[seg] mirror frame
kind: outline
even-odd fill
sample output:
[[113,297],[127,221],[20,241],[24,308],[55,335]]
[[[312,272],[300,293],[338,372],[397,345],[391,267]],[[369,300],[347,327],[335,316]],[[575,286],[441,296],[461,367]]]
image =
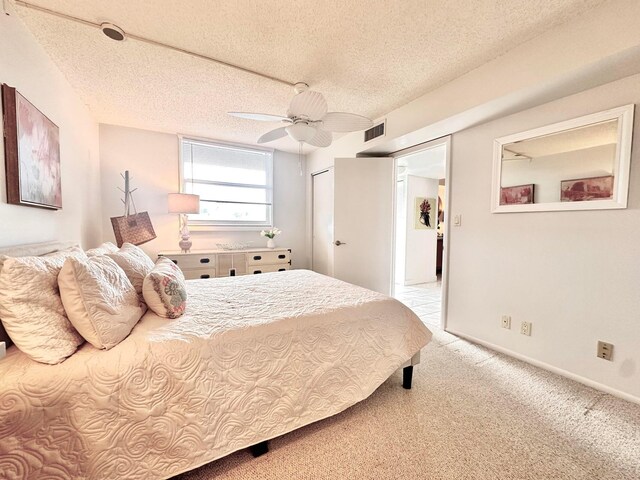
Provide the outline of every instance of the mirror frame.
[[[634,110],[635,104],[631,104],[623,106],[522,132],[494,139],[494,152],[491,203],[491,213],[503,213],[553,211],[597,210],[608,209],[622,209],[627,208],[633,127]],[[502,165],[502,154],[503,146],[516,142],[561,132],[611,120],[618,120],[618,137],[613,171],[614,179],[613,199],[572,202],[561,202],[530,204],[500,205],[500,196]]]

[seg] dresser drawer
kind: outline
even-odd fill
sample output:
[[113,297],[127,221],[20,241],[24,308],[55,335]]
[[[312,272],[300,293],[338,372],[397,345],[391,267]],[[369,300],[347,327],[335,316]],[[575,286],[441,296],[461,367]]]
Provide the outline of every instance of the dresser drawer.
[[[287,264],[290,262],[290,252],[286,250],[282,250],[280,251],[271,251],[247,253],[247,265],[251,266],[260,265],[264,265]],[[248,269],[251,270],[251,267]]]
[[246,253],[225,253],[223,254],[218,254],[217,263],[217,267],[218,275],[222,277],[230,276],[230,271],[233,267],[235,271],[235,275],[238,276],[246,274]]
[[181,269],[184,275],[187,280],[193,279],[197,279],[216,278],[216,270],[213,268],[200,268],[196,269]]
[[183,255],[166,255],[166,258],[170,259],[184,271],[185,269],[204,268],[216,268],[216,255],[198,254],[187,254]]
[[251,274],[269,273],[271,272],[286,271],[290,269],[290,264],[276,264],[274,265],[253,265],[249,267],[248,273]]

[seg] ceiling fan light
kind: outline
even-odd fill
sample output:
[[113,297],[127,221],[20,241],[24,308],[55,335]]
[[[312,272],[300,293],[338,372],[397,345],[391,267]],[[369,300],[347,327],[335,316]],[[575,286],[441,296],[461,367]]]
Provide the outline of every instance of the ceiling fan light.
[[316,133],[316,129],[304,123],[298,123],[285,128],[290,137],[299,142],[307,142],[314,137]]

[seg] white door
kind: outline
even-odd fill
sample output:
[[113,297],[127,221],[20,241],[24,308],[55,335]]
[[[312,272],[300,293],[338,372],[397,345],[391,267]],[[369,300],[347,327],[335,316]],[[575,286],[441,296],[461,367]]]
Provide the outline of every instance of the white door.
[[393,158],[382,157],[370,158],[339,158],[335,160],[334,169],[334,276],[342,280],[389,295],[391,290],[391,267],[393,234],[394,185],[395,179]]
[[332,168],[312,175],[312,270],[325,275],[333,276],[333,241],[334,219],[334,174]]
[[396,285],[405,285],[405,269],[406,247],[407,208],[406,201],[406,179],[401,179],[396,182],[396,211],[395,216],[396,220],[395,229],[395,264],[394,281]]

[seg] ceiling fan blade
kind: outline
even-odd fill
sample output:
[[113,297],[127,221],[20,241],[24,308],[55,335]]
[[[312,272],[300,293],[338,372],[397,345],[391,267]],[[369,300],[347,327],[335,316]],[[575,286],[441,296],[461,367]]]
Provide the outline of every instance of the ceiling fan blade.
[[350,132],[364,130],[371,127],[373,124],[372,120],[366,117],[354,114],[341,112],[328,112],[322,119],[322,125],[324,129],[333,132]]
[[264,134],[258,139],[257,143],[261,144],[268,142],[287,136],[286,127],[280,127],[270,131]]
[[240,118],[254,120],[271,122],[284,121],[290,120],[286,117],[278,115],[266,114],[259,113],[237,112],[228,112],[228,115]]
[[327,113],[327,103],[322,94],[321,93],[309,90],[295,95],[292,100],[287,115],[291,117],[305,118],[312,121],[319,120]]
[[320,147],[328,147],[332,142],[332,134],[326,131],[316,127],[316,133],[314,137],[307,141],[307,143],[313,146]]

